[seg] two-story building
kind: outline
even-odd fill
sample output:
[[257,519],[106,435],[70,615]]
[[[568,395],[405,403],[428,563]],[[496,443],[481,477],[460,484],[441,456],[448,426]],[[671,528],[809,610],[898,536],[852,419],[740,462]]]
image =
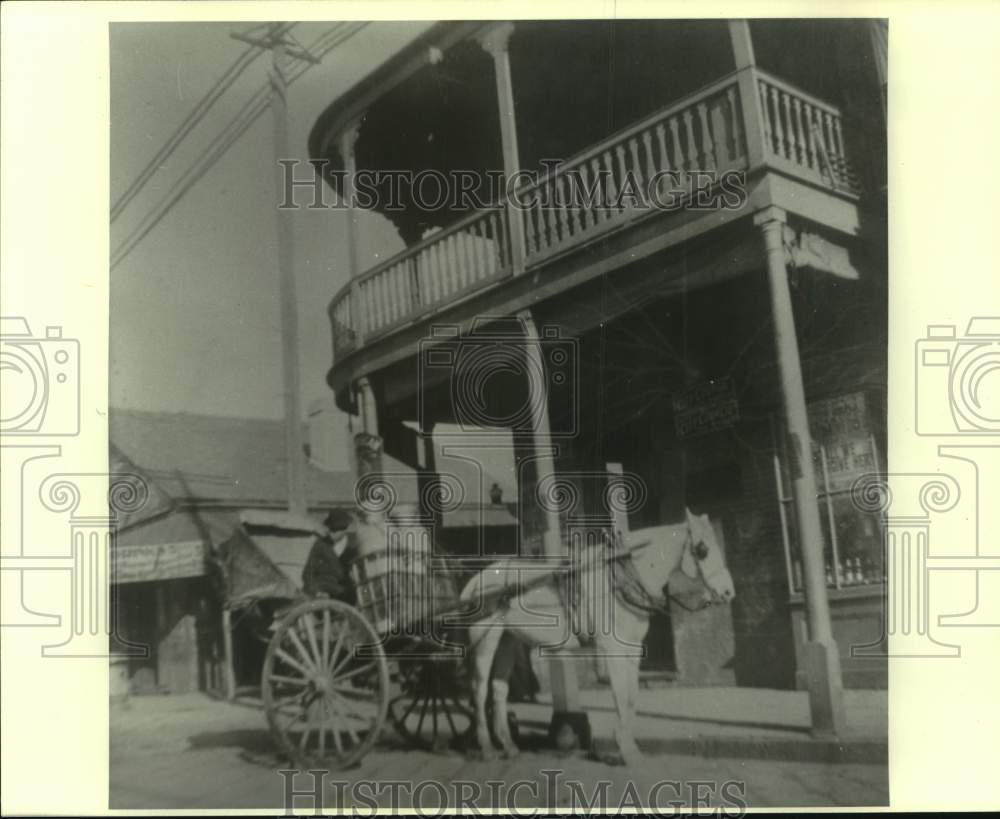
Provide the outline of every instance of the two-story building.
[[[885,686],[886,670],[878,651],[884,594],[880,521],[851,501],[853,481],[885,466],[887,306],[884,31],[875,20],[592,20],[588,21],[449,22],[436,24],[328,106],[309,135],[310,158],[350,206],[370,208],[392,222],[404,249],[369,269],[360,269],[355,220],[348,234],[352,277],[331,298],[333,362],[328,378],[339,405],[384,442],[386,454],[433,476],[428,444],[458,426],[476,435],[503,428],[516,457],[522,554],[559,554],[575,516],[598,509],[606,471],[620,468],[644,487],[625,523],[634,528],[676,521],[687,506],[716,520],[738,592],[732,607],[694,615],[680,609],[653,621],[643,667],[693,683],[810,688],[816,729],[840,729],[840,686]],[[540,489],[558,478],[578,489],[575,508],[540,504]],[[864,657],[851,647],[876,644]]]

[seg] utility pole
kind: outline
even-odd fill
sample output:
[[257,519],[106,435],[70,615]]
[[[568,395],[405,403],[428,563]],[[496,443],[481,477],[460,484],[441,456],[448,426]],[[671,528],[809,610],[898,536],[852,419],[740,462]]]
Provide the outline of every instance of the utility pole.
[[[293,209],[277,209],[277,244],[281,318],[283,396],[284,407],[287,487],[289,513],[304,515],[307,510],[304,447],[303,443],[298,350],[298,318],[293,253]],[[283,168],[278,161],[288,157],[287,114],[287,81],[285,70],[289,58],[304,60],[315,65],[319,60],[284,36],[287,25],[272,23],[264,34],[257,36],[250,32],[230,34],[233,38],[270,51],[272,55],[272,68],[270,78],[270,104],[273,126],[275,202],[281,202],[284,192]]]

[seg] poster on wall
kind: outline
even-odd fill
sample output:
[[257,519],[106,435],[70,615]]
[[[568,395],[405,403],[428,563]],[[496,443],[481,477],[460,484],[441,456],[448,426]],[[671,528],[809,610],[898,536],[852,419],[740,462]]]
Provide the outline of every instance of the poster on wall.
[[868,399],[864,392],[858,391],[814,402],[808,405],[815,468],[822,490],[829,493],[847,491],[861,475],[878,471],[878,458]]

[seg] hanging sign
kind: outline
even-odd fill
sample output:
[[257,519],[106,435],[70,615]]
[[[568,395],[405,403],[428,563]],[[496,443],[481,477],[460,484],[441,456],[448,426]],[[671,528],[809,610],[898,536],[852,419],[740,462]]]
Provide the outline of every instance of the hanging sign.
[[115,575],[112,582],[119,584],[155,581],[200,576],[206,573],[205,547],[201,541],[122,546],[114,548]]
[[739,420],[738,400],[731,379],[721,378],[698,384],[672,397],[676,433],[679,439],[691,438],[719,431],[734,426]]

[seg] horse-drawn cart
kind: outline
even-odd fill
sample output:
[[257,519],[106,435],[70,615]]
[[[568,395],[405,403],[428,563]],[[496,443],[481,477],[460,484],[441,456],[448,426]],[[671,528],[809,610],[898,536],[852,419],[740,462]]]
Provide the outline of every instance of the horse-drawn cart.
[[[267,548],[275,525],[252,534],[247,521],[220,550],[229,606],[265,604],[268,642],[261,678],[262,695],[276,743],[295,763],[317,767],[344,767],[360,759],[378,738],[388,717],[402,736],[415,746],[439,748],[475,729],[477,748],[490,756],[494,736],[507,754],[517,752],[507,725],[506,694],[495,698],[491,737],[486,708],[486,683],[507,624],[502,609],[520,599],[518,634],[534,645],[564,645],[571,636],[592,638],[598,651],[618,659],[610,676],[619,715],[619,745],[624,757],[639,755],[629,728],[634,717],[634,698],[628,697],[638,684],[638,653],[621,654],[622,647],[639,648],[648,630],[650,614],[669,605],[664,592],[676,571],[703,585],[703,602],[732,600],[735,590],[709,517],[687,513],[685,522],[633,531],[625,539],[605,531],[598,541],[575,549],[552,565],[535,559],[494,564],[465,588],[466,604],[461,606],[455,577],[441,558],[434,558],[428,533],[421,525],[375,524],[359,519],[349,530],[361,545],[351,570],[358,606],[330,599],[303,597],[292,574],[278,565],[297,552],[304,566],[314,524],[305,521],[293,548]],[[462,621],[480,632],[487,628],[497,638],[474,641],[476,719],[467,705],[470,675],[463,668]],[[556,573],[572,578],[562,597]],[[552,623],[552,613],[571,615]],[[614,629],[594,627],[614,621]]]
[[460,646],[447,640],[444,620],[458,609],[456,579],[431,552],[428,540],[416,529],[395,531],[383,548],[360,555],[350,570],[357,592],[357,606],[324,597],[308,598],[299,589],[300,572],[315,534],[312,521],[260,514],[243,517],[240,528],[220,550],[228,605],[236,610],[257,607],[267,644],[259,686],[271,732],[279,749],[298,765],[329,768],[345,767],[359,760],[375,743],[388,720],[408,743],[421,748],[443,747],[467,733],[473,724]]

